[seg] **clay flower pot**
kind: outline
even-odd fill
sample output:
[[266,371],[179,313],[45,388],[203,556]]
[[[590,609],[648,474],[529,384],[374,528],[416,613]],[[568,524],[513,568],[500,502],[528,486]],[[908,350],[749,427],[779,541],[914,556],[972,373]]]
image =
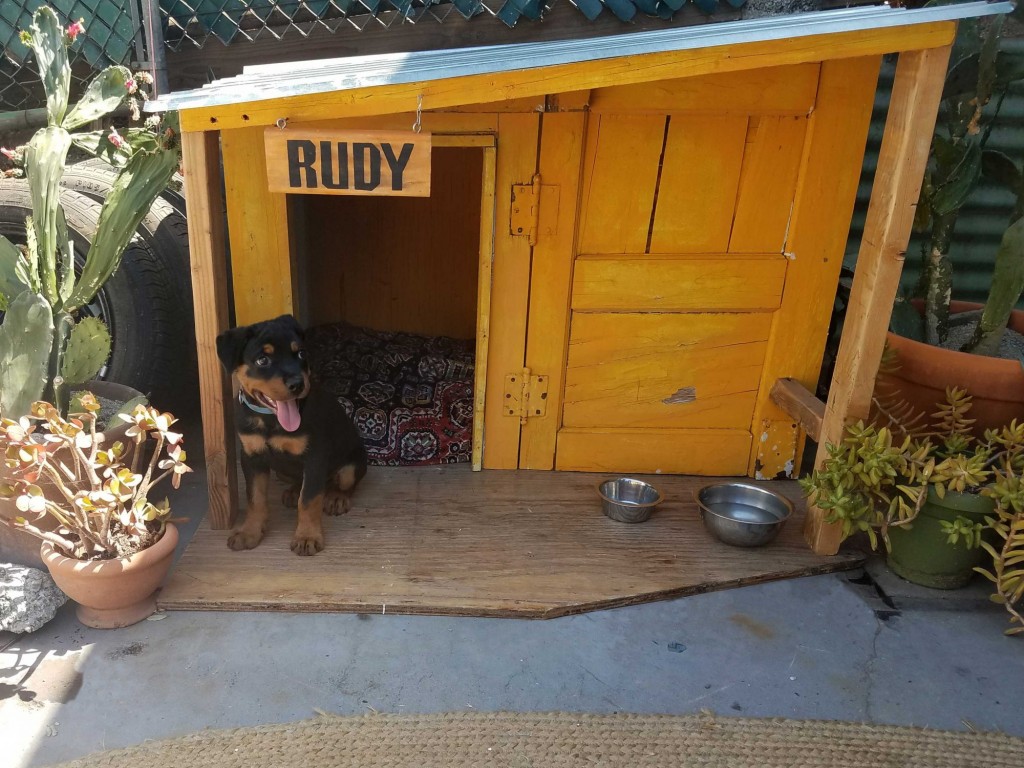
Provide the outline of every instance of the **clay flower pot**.
[[178,532],[173,524],[168,523],[163,536],[152,546],[128,558],[96,561],[80,561],[62,555],[48,542],[42,542],[41,556],[57,586],[78,604],[76,615],[84,625],[96,628],[117,628],[137,623],[154,613],[156,609],[154,595],[169,571],[178,539]]
[[[945,401],[945,389],[950,386],[964,387],[973,398],[973,406],[968,416],[976,420],[973,431],[980,438],[986,428],[1000,428],[1013,420],[1024,421],[1024,368],[1018,360],[1003,359],[944,349],[909,339],[890,332],[887,337],[889,346],[897,355],[900,370],[882,377],[907,400],[916,410],[930,415],[937,410],[937,404]],[[1014,310],[1008,324],[1011,329],[1024,333],[1024,311]],[[954,314],[980,308],[981,305],[953,301],[950,310]]]

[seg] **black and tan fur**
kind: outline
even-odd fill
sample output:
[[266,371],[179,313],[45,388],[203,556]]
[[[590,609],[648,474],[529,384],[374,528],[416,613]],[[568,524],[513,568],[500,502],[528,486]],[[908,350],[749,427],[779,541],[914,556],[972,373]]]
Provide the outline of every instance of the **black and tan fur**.
[[340,404],[327,393],[311,385],[301,328],[293,316],[285,316],[228,331],[217,337],[218,357],[236,380],[250,402],[262,406],[269,399],[275,401],[297,400],[301,421],[295,432],[286,431],[274,414],[260,414],[235,398],[235,423],[242,447],[242,468],[246,483],[247,507],[244,522],[229,536],[228,545],[233,551],[255,548],[266,534],[268,523],[267,493],[271,469],[292,483],[284,494],[284,504],[298,507],[298,521],[290,547],[298,555],[312,555],[324,549],[322,514],[339,515],[349,510],[351,492],[366,473],[367,455],[356,428]]

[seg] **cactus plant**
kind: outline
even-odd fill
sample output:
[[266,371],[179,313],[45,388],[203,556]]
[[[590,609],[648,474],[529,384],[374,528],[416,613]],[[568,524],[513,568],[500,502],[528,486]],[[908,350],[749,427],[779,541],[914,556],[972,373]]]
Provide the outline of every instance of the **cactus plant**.
[[74,325],[69,337],[64,356],[61,374],[66,384],[72,386],[84,383],[95,377],[110,355],[111,339],[106,325],[96,317],[85,317]]
[[49,350],[52,344],[53,330],[53,320],[48,303],[38,294],[25,290],[10,303],[0,329],[0,413],[22,414],[27,412],[33,401],[24,399],[43,389],[46,382],[48,357],[38,354],[38,350]]
[[[124,251],[144,215],[178,168],[177,124],[174,114],[149,118],[144,127],[126,130],[123,136],[114,129],[73,134],[74,130],[106,116],[126,102],[138,113],[139,83],[148,79],[119,66],[108,67],[94,78],[77,104],[69,106],[70,69],[66,50],[83,28],[79,21],[63,29],[55,12],[44,5],[35,12],[31,29],[22,33],[22,42],[32,47],[47,97],[47,125],[39,130],[25,147],[3,153],[23,163],[30,190],[33,214],[26,219],[25,246],[17,246],[0,235],[0,308],[11,307],[0,340],[4,369],[3,415],[14,419],[24,414],[31,403],[44,397],[66,412],[68,383],[80,384],[96,375],[109,355],[110,335],[98,319],[76,317],[117,269]],[[60,199],[60,182],[72,143],[109,159],[121,171],[101,208],[98,225],[80,273],[76,278],[75,260]],[[25,323],[40,324],[35,343],[27,348],[17,337]],[[45,322],[38,309],[47,306]]]
[[949,253],[959,213],[984,174],[1005,183],[1018,199],[996,257],[995,272],[983,314],[961,351],[995,356],[1012,310],[1024,292],[1024,225],[1021,221],[1024,190],[1016,163],[1008,157],[985,147],[1010,84],[1024,79],[1024,60],[1000,49],[1004,17],[998,16],[985,23],[974,20],[963,22],[954,52],[954,62],[947,76],[943,96],[945,122],[944,135],[936,134],[932,143],[932,151],[915,218],[915,229],[928,235],[922,243],[922,276],[918,291],[924,303],[924,324],[904,300],[898,301],[893,314],[893,330],[936,346],[947,342],[954,268]]

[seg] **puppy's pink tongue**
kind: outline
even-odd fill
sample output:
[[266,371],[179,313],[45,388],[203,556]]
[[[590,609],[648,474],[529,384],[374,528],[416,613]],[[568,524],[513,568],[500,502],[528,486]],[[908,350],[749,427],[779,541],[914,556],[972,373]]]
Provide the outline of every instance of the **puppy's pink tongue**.
[[301,419],[297,400],[292,400],[288,401],[278,401],[277,404],[276,414],[280,424],[286,431],[293,432],[299,428]]

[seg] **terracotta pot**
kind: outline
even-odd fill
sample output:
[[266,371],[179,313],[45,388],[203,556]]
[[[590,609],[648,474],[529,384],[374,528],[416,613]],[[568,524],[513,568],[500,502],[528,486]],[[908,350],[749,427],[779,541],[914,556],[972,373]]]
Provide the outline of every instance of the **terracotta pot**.
[[[39,539],[21,530],[0,524],[0,561],[42,569],[44,565],[40,557]],[[126,402],[143,394],[132,388],[112,382],[100,381],[92,381],[82,387],[101,397]],[[101,442],[126,441],[127,423],[122,421],[112,428],[97,435]],[[0,515],[9,520],[21,513],[16,510],[13,500],[0,499]],[[36,526],[44,530],[51,531],[56,527],[56,520],[44,514],[40,519],[32,521]],[[0,480],[8,480],[8,471],[0,463]]]
[[78,604],[76,615],[84,625],[96,628],[117,628],[134,624],[153,614],[156,609],[154,594],[165,578],[170,568],[178,538],[176,527],[168,522],[164,535],[152,546],[128,558],[97,561],[81,561],[63,556],[48,542],[42,542],[41,556],[57,586]]
[[[1019,361],[1002,359],[948,350],[915,341],[889,332],[888,345],[897,353],[900,369],[882,378],[899,391],[901,395],[919,411],[929,414],[935,413],[937,403],[945,402],[945,389],[951,385],[966,388],[973,397],[973,406],[968,415],[976,420],[973,431],[979,436],[988,428],[999,428],[1013,420],[1024,421],[1024,368]],[[1024,334],[1024,311],[1014,310],[1007,326]],[[982,305],[953,301],[950,312],[957,313],[978,309]]]

